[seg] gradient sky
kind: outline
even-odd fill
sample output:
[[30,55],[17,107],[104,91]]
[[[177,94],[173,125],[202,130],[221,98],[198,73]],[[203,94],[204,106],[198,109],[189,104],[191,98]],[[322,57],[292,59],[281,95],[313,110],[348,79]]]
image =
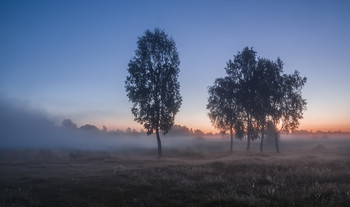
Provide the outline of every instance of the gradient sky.
[[67,1],[63,0],[51,1],[41,0],[25,1],[1,0],[0,8],[0,97],[24,103],[31,108],[44,111],[51,119],[59,123],[65,118],[70,118],[79,125],[90,123],[99,126],[106,125],[108,129],[125,129],[129,126],[140,130],[142,126],[134,122],[124,87],[128,62],[133,57],[136,46],[137,37],[143,35],[146,29],[160,28],[174,38],[181,60],[179,81],[183,98],[182,106],[176,117],[176,123],[208,132],[214,130],[207,115],[206,107],[208,94],[207,89],[217,78],[225,75],[224,68],[227,61],[246,46],[254,47],[259,56],[271,59],[281,58],[285,63],[285,72],[290,73],[296,69],[309,79],[302,93],[309,103],[299,129],[316,130],[335,130],[350,131],[350,1],[196,1],[163,1],[159,0],[141,1]]

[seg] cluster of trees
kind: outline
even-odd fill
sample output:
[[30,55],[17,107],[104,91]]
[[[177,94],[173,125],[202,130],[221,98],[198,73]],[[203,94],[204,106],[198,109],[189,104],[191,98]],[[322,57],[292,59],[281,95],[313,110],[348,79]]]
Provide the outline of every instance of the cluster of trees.
[[[62,127],[69,129],[78,129],[77,125],[73,122],[72,123],[71,119],[64,119],[62,123]],[[84,124],[86,125],[81,126],[79,129],[92,132],[99,132],[100,130],[94,125],[88,124]],[[103,127],[103,131],[106,131],[106,127],[104,125]]]
[[188,128],[187,126],[183,126],[175,124],[171,129],[169,132],[169,134],[179,136],[195,136],[199,137],[206,136],[212,136],[221,135],[218,133],[219,134],[214,134],[210,132],[208,133],[206,133],[200,130],[201,129],[196,129]]
[[307,80],[305,77],[301,77],[297,70],[292,74],[285,74],[283,70],[283,62],[279,58],[275,61],[264,58],[257,57],[256,52],[251,48],[246,47],[235,55],[233,59],[228,61],[225,69],[226,73],[225,77],[216,79],[213,86],[208,89],[209,95],[207,107],[212,124],[218,129],[224,133],[230,132],[231,138],[231,152],[233,143],[233,136],[239,139],[247,136],[247,151],[250,147],[250,141],[260,137],[260,151],[263,151],[263,145],[267,127],[271,127],[274,134],[277,152],[279,152],[278,139],[279,134],[282,130],[287,131],[293,131],[298,127],[300,118],[303,118],[303,111],[306,110],[306,100],[302,98],[301,91]]
[[[107,132],[107,127],[103,126],[101,131],[97,126],[96,126],[92,124],[86,124],[79,127],[70,119],[64,119],[62,122],[62,127],[66,129],[80,130],[88,132],[94,132],[103,133],[114,136],[131,136],[135,137],[142,136],[147,134],[147,132],[142,129],[140,130],[133,129],[129,127],[125,130],[118,129],[114,130],[108,130]],[[176,125],[172,126],[171,131],[169,131],[169,135],[174,136],[199,136],[197,137],[206,136],[214,136],[214,134],[210,133],[205,133],[202,131],[198,129],[193,130],[192,128],[188,128],[187,126],[183,126],[175,124]]]
[[[256,53],[252,48],[246,47],[231,60],[227,61],[226,77],[216,79],[214,85],[209,88],[209,97],[207,107],[212,124],[224,133],[229,132],[231,136],[231,151],[233,143],[233,135],[240,139],[247,137],[247,149],[249,150],[251,140],[261,137],[260,151],[263,151],[263,144],[266,128],[269,123],[275,128],[274,132],[277,141],[278,134],[283,130],[292,131],[296,129],[306,107],[306,102],[301,95],[301,90],[306,82],[306,78],[300,76],[296,70],[293,74],[283,74],[283,63],[279,58],[275,61],[263,58],[257,58]],[[138,38],[135,55],[128,64],[128,75],[125,82],[126,93],[133,105],[131,110],[137,122],[143,125],[149,135],[156,132],[158,147],[158,156],[162,155],[161,141],[159,133],[167,134],[174,124],[175,116],[179,110],[182,100],[178,78],[180,61],[174,40],[162,30],[156,29],[153,31],[147,30],[144,35]],[[278,141],[275,146],[278,152]]]
[[123,135],[121,136],[140,136],[146,134],[144,131],[144,130],[137,131],[136,129],[131,129],[129,126],[125,131],[123,130],[118,129],[116,130],[111,130],[107,131],[107,127],[105,126],[102,127],[102,130],[101,130],[97,127],[95,125],[89,124],[82,125],[82,126],[78,128],[77,124],[76,124],[69,119],[64,119],[62,123],[62,127],[66,129],[71,129],[75,130],[79,129],[88,132],[102,133],[115,136]]

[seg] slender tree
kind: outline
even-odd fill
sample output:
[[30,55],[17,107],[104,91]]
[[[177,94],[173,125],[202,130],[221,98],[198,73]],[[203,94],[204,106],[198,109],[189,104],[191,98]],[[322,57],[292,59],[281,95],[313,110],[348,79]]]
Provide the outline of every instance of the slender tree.
[[278,68],[274,67],[274,62],[268,59],[263,58],[259,58],[257,68],[254,72],[252,80],[255,84],[254,85],[255,96],[256,100],[254,106],[254,110],[255,116],[259,123],[261,132],[260,133],[261,137],[260,148],[261,153],[263,150],[263,145],[265,138],[266,131],[267,125],[267,120],[272,110],[272,101],[275,97],[274,96],[274,90],[279,90],[280,84],[279,76],[281,71],[275,70]]
[[220,130],[224,134],[228,132],[230,133],[231,142],[230,145],[230,150],[232,153],[233,147],[233,137],[235,132],[236,137],[241,139],[244,135],[244,127],[242,119],[242,110],[238,102],[238,94],[239,88],[236,80],[229,77],[216,79],[213,86],[209,87],[209,95],[207,107],[209,111],[209,117],[214,127]]
[[306,100],[301,97],[301,90],[306,82],[306,77],[300,77],[299,72],[289,75],[283,73],[283,62],[279,58],[275,61],[269,60],[270,59],[259,58],[256,72],[253,76],[253,79],[256,84],[255,92],[255,97],[257,98],[255,111],[261,127],[261,138],[260,151],[263,151],[263,142],[268,119],[272,121],[275,129],[277,129],[279,124],[280,124],[279,130],[275,130],[275,135],[276,151],[279,152],[278,138],[279,134],[282,130],[293,131],[298,127],[299,121],[303,116],[303,112],[306,108]]
[[143,125],[147,131],[148,135],[156,133],[158,148],[158,156],[162,157],[162,151],[160,133],[167,134],[174,124],[174,119],[181,105],[182,99],[180,93],[180,85],[178,79],[180,61],[174,40],[170,37],[162,30],[156,28],[154,31],[146,30],[145,34],[138,38],[135,55],[130,61],[128,65],[128,70],[129,74],[126,79],[125,84],[127,95],[133,104],[131,111],[135,117],[134,120]]
[[[273,125],[274,123],[275,132],[274,134],[276,146],[276,152],[279,152],[279,145],[278,138],[281,131],[284,130],[290,132],[292,132],[298,128],[299,124],[299,120],[303,118],[303,113],[306,109],[306,100],[302,98],[301,91],[307,81],[307,77],[301,77],[299,72],[297,70],[292,74],[284,74],[280,76],[280,87],[274,91],[274,95],[275,99],[272,100],[272,110],[270,114]],[[282,68],[283,66],[282,61],[278,60],[277,62],[277,66]]]
[[237,53],[232,60],[228,61],[225,69],[228,77],[237,80],[237,84],[239,89],[238,94],[238,98],[237,102],[241,107],[244,118],[243,122],[247,137],[247,151],[250,150],[250,141],[258,138],[258,131],[259,125],[256,118],[256,105],[257,101],[256,96],[256,84],[253,79],[253,76],[257,68],[257,62],[256,51],[253,50],[253,48],[245,47],[242,51]]

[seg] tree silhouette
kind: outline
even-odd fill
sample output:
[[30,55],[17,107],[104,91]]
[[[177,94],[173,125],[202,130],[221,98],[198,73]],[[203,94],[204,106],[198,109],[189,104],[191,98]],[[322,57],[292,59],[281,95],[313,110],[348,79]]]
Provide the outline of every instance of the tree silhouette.
[[238,94],[237,104],[240,105],[245,118],[244,121],[244,127],[246,132],[247,138],[247,150],[251,149],[250,148],[250,141],[258,138],[258,134],[259,126],[257,119],[256,120],[257,115],[256,102],[257,104],[256,89],[256,83],[254,79],[253,81],[253,76],[256,70],[257,66],[257,61],[256,52],[251,48],[245,47],[242,51],[237,53],[238,54],[234,56],[233,60],[229,60],[225,69],[227,76],[232,79],[236,80],[239,89]]
[[275,131],[276,149],[279,153],[278,138],[279,134],[282,130],[293,131],[298,127],[299,121],[303,116],[303,112],[306,108],[306,100],[301,97],[301,90],[306,82],[306,77],[300,77],[299,71],[295,71],[294,74],[283,74],[283,64],[282,60],[278,58],[274,61],[264,58],[257,58],[256,53],[252,48],[247,47],[235,55],[233,60],[227,62],[226,70],[227,76],[221,79],[217,79],[214,86],[209,89],[210,96],[208,101],[212,103],[206,107],[210,110],[210,117],[214,125],[220,129],[227,125],[228,121],[219,120],[217,117],[222,117],[222,119],[233,119],[227,115],[227,111],[235,112],[234,114],[238,117],[236,125],[230,125],[237,127],[236,133],[247,133],[247,151],[250,147],[250,140],[258,138],[259,132],[261,137],[260,150],[262,152],[268,122],[272,122],[274,130],[279,126],[281,127]]
[[70,120],[72,119],[64,119],[62,123],[62,126],[66,128],[73,129],[77,129],[77,125]]
[[[253,79],[256,84],[255,92],[255,97],[257,98],[256,107],[257,119],[259,120],[261,128],[261,138],[260,151],[263,151],[263,142],[268,120],[272,121],[275,132],[276,151],[279,152],[278,137],[279,134],[282,130],[293,131],[298,127],[299,121],[303,116],[303,112],[306,108],[306,100],[301,97],[301,90],[305,84],[307,79],[304,77],[300,77],[298,70],[289,75],[283,73],[283,61],[279,58],[275,61],[262,58],[259,58],[256,72],[253,76]],[[279,130],[276,130],[279,123],[281,123]]]
[[242,109],[238,103],[239,93],[238,95],[239,89],[236,80],[232,79],[228,77],[216,79],[213,86],[209,87],[209,95],[207,107],[209,111],[209,117],[214,127],[220,130],[224,134],[229,130],[231,140],[230,147],[230,151],[232,151],[233,145],[233,138],[234,130],[237,138],[243,138],[244,134],[244,127],[242,119]]
[[162,30],[156,28],[154,31],[146,30],[144,36],[138,38],[135,55],[130,61],[128,65],[129,77],[128,75],[125,84],[126,91],[129,99],[133,104],[131,111],[135,117],[134,120],[143,125],[147,131],[147,136],[155,132],[156,134],[158,146],[158,156],[161,157],[162,153],[161,141],[159,134],[160,130],[165,136],[174,124],[174,119],[176,114],[179,110],[182,100],[180,93],[180,85],[178,81],[179,67],[180,61],[174,40],[170,37]]
[[[299,124],[299,120],[303,118],[303,113],[306,109],[306,100],[302,98],[301,91],[307,80],[307,77],[301,77],[299,72],[295,71],[294,73],[289,75],[285,74],[281,75],[280,80],[280,84],[279,90],[275,90],[274,94],[276,98],[274,102],[272,102],[272,110],[270,114],[272,122],[274,126],[275,130],[274,134],[276,146],[276,151],[279,152],[279,147],[278,138],[281,131],[284,130],[289,132],[293,132],[298,128]],[[283,68],[283,64],[282,61],[277,61],[279,67]],[[276,128],[280,125],[279,129]]]
[[81,125],[80,129],[93,132],[99,132],[99,129],[94,125],[88,124],[86,124],[82,126]]
[[281,81],[279,77],[281,72],[279,68],[275,66],[274,62],[268,59],[263,58],[259,58],[256,70],[254,72],[252,78],[254,85],[254,91],[255,91],[254,95],[256,100],[254,106],[255,106],[254,110],[255,118],[257,119],[260,126],[261,133],[260,151],[263,152],[263,145],[265,137],[267,125],[267,120],[269,115],[272,110],[272,102],[274,101],[278,103],[280,101],[275,95],[275,91],[279,91],[281,87]]

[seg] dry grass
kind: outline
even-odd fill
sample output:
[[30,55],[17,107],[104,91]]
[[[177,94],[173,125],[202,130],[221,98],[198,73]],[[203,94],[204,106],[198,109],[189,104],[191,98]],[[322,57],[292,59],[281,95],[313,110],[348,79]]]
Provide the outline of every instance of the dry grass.
[[195,151],[172,149],[167,149],[167,154],[161,159],[156,158],[151,150],[139,150],[135,152],[54,150],[2,150],[0,160],[0,206],[89,206],[93,207],[114,206],[350,206],[350,157],[345,153],[324,150],[308,151],[299,151],[297,155],[290,152],[278,154],[272,152],[258,153],[235,152],[231,154],[220,149],[207,152],[200,150]]

